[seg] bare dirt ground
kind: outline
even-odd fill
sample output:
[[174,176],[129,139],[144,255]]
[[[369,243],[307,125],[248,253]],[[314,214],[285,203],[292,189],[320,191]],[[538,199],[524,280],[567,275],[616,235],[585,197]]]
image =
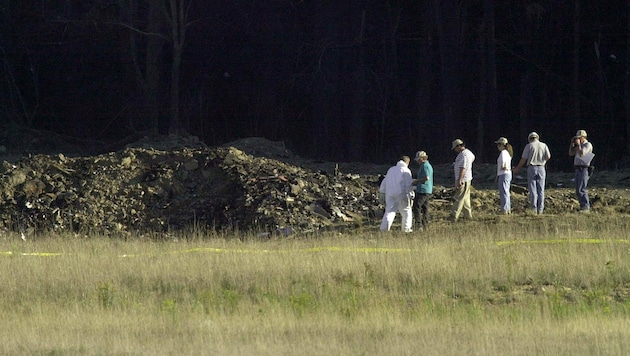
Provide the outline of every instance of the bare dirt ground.
[[[0,228],[25,234],[39,234],[51,231],[68,231],[124,236],[157,235],[194,228],[255,231],[261,236],[296,236],[327,231],[377,230],[383,207],[378,202],[378,182],[389,166],[360,163],[335,163],[304,159],[287,150],[283,143],[254,137],[233,142],[222,147],[208,147],[194,137],[170,136],[155,138],[144,138],[116,151],[102,154],[86,155],[66,153],[31,154],[0,147]],[[630,170],[618,171],[596,171],[591,180],[590,191],[594,215],[630,214]],[[472,199],[475,218],[483,221],[498,218],[498,194],[494,183],[495,168],[494,164],[475,164]],[[576,213],[578,206],[573,190],[572,172],[549,172],[545,215],[560,216]],[[435,184],[432,221],[436,224],[447,224],[452,194],[452,169],[449,164],[435,165]],[[519,175],[514,179],[512,199],[514,215],[525,214],[527,203],[525,181]]]

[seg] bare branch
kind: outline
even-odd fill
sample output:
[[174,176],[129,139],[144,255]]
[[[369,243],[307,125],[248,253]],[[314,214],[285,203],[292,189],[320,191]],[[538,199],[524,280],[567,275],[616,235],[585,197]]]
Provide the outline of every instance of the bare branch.
[[107,24],[118,26],[125,28],[142,35],[149,36],[154,36],[165,40],[169,40],[170,38],[159,33],[156,33],[143,31],[137,28],[124,23],[118,22],[107,22]]

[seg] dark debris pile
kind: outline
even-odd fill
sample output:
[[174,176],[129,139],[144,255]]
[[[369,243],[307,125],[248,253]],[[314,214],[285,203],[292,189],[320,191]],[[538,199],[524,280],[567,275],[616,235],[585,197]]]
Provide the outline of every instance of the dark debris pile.
[[135,232],[165,232],[201,226],[216,229],[238,229],[244,231],[256,231],[262,234],[285,234],[360,226],[378,214],[379,205],[377,199],[378,177],[310,170],[265,157],[254,157],[234,147],[209,148],[205,147],[187,147],[162,151],[144,144],[116,152],[90,157],[67,157],[63,155],[37,155],[12,163],[5,161],[0,169],[0,224],[6,229],[17,231],[34,230],[39,231],[62,230],[108,234],[127,234]]

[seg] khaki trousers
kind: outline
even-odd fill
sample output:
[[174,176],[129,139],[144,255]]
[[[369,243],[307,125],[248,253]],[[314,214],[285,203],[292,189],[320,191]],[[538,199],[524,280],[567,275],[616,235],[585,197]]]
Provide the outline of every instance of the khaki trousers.
[[472,213],[470,196],[471,190],[471,181],[467,181],[469,182],[464,182],[461,186],[457,188],[455,192],[454,201],[452,209],[452,216],[454,220],[457,220],[460,216],[463,211],[464,217],[468,218],[472,218]]

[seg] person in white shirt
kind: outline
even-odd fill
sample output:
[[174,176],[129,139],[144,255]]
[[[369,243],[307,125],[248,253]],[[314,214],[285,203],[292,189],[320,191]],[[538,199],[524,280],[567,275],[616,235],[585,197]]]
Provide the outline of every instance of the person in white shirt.
[[569,155],[574,157],[575,178],[576,190],[575,188],[576,196],[580,205],[580,212],[586,213],[590,212],[590,202],[588,194],[589,168],[592,157],[593,146],[587,139],[587,134],[585,130],[578,130],[576,134],[573,138],[569,150]]
[[467,148],[461,139],[457,139],[452,142],[452,149],[458,154],[453,165],[455,181],[455,192],[454,203],[452,209],[452,214],[451,218],[454,222],[458,220],[463,211],[465,218],[472,219],[472,210],[470,197],[471,189],[471,183],[473,178],[472,171],[472,165],[475,159],[475,155]]
[[497,159],[497,178],[500,201],[500,210],[502,214],[511,214],[511,204],[510,189],[512,177],[512,163],[513,149],[511,145],[505,137],[501,137],[495,142],[500,153]]
[[402,156],[395,166],[390,167],[380,185],[379,192],[385,194],[385,210],[380,227],[380,231],[385,232],[390,230],[396,216],[397,211],[401,214],[402,220],[401,230],[408,233],[412,231],[412,208],[411,203],[414,196],[414,187],[412,184],[413,179],[411,171],[408,167],[410,160],[410,156]]

